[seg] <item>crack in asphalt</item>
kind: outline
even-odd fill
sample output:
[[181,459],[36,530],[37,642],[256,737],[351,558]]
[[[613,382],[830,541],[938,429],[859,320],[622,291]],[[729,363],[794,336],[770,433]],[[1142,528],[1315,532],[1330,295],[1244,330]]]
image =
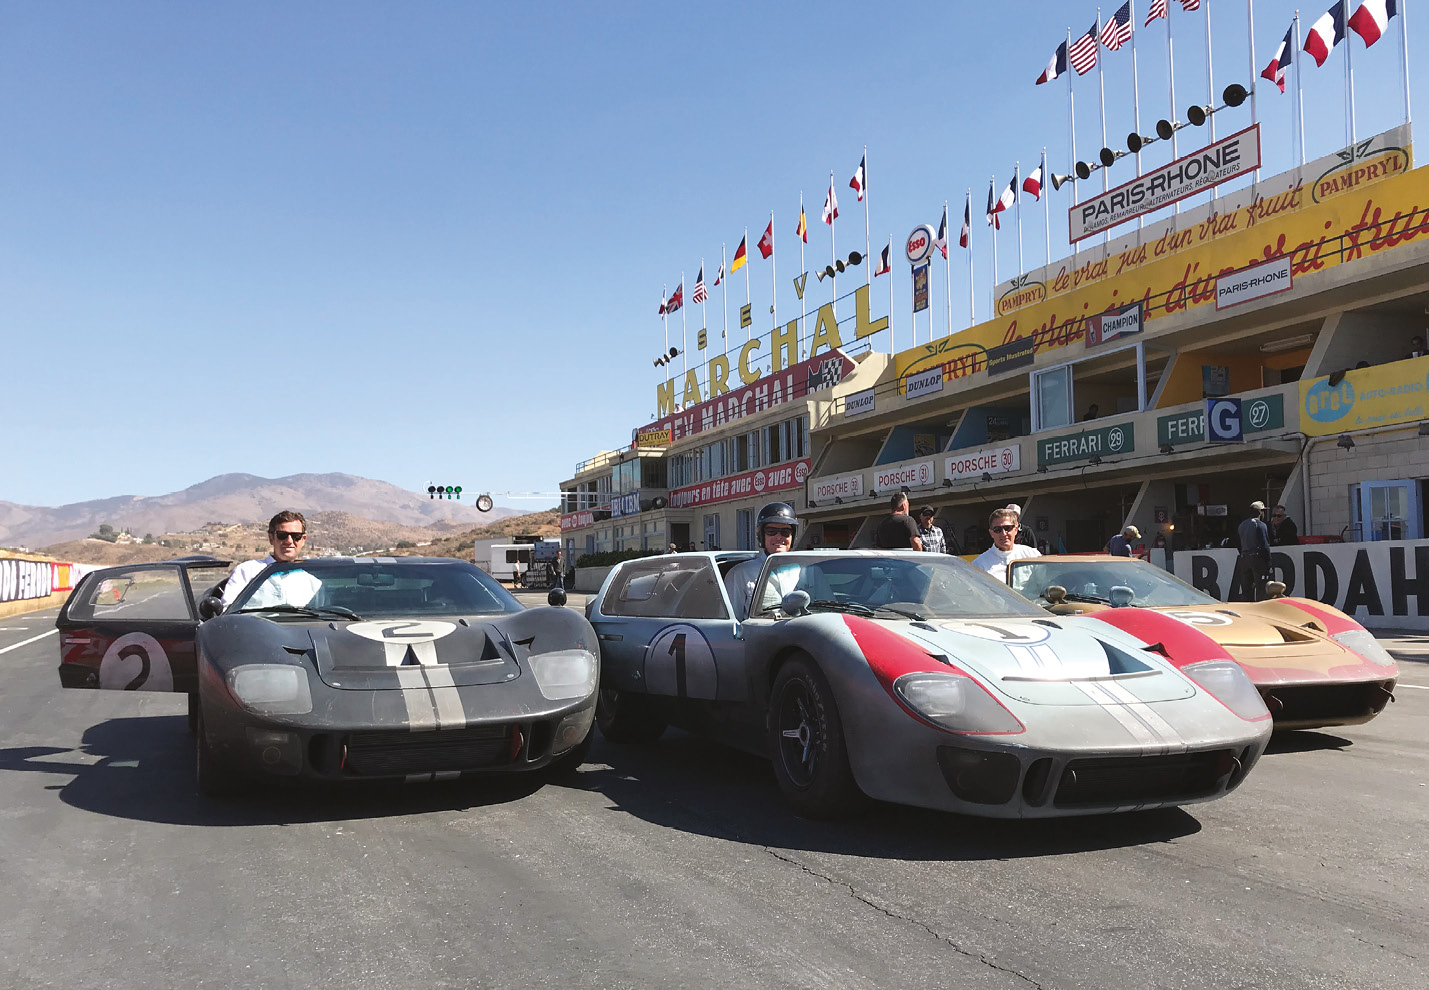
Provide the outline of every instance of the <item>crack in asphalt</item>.
[[982,954],[965,948],[954,941],[952,937],[939,932],[921,920],[897,913],[861,893],[849,882],[824,874],[802,862],[772,847],[760,846],[761,850],[780,861],[796,867],[811,876],[822,880],[831,885],[846,889],[851,897],[892,919],[919,927],[932,937],[953,949],[957,953],[992,969],[1013,976],[1040,990],[1044,990],[1043,985],[1022,973],[999,964]]

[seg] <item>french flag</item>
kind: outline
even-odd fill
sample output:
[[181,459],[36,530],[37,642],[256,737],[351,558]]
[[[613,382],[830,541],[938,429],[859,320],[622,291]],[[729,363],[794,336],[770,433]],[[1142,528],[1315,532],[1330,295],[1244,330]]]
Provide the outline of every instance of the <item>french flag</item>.
[[1383,34],[1387,28],[1389,19],[1398,14],[1398,0],[1365,0],[1350,18],[1348,23],[1362,38],[1367,48],[1373,45]]
[[1035,171],[1024,179],[1021,190],[1040,201],[1040,196],[1045,166],[1045,156]]
[[1345,0],[1340,0],[1312,25],[1302,48],[1314,58],[1318,67],[1322,66],[1335,46],[1346,38]]
[[1042,73],[1036,80],[1036,84],[1040,85],[1051,81],[1066,73],[1068,66],[1067,44],[1063,42],[1058,48]]
[[1291,60],[1293,24],[1281,42],[1272,58],[1260,76],[1276,84],[1281,92],[1285,92],[1286,73]]

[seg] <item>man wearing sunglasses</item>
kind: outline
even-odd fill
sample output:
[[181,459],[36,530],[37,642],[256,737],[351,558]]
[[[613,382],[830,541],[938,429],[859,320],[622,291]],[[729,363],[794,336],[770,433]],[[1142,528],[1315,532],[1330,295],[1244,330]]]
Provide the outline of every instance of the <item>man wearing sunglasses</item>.
[[[254,578],[272,563],[290,563],[298,560],[304,553],[306,536],[306,522],[303,514],[285,509],[273,516],[268,525],[268,538],[272,552],[267,557],[241,563],[232,571],[225,584],[222,599],[225,610]],[[306,605],[317,592],[317,581],[304,571],[294,575],[295,580],[287,583],[294,584],[290,594],[285,586],[286,604]]]
[[1003,508],[992,511],[989,521],[989,530],[994,546],[984,552],[973,561],[974,565],[986,571],[994,577],[1004,582],[1008,580],[1008,566],[1011,561],[1041,556],[1037,549],[1017,543],[1020,518],[1018,513],[1009,508]]
[[748,616],[754,587],[768,556],[791,550],[796,537],[798,521],[791,505],[781,502],[771,502],[761,508],[756,518],[756,537],[761,554],[732,567],[724,577],[726,589],[738,619],[743,620]]

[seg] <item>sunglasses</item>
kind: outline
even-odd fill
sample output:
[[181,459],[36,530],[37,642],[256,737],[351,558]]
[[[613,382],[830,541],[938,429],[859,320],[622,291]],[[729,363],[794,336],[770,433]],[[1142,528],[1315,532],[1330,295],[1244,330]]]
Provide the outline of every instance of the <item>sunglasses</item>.
[[303,532],[296,533],[290,532],[278,531],[273,534],[273,539],[277,542],[286,542],[290,540],[295,543],[302,542],[307,535]]
[[764,531],[766,536],[788,537],[792,538],[793,530],[787,527],[778,527],[766,526]]
[[990,527],[991,532],[1006,532],[1010,533],[1018,528],[1017,524],[1013,524],[1009,525],[1002,525]]

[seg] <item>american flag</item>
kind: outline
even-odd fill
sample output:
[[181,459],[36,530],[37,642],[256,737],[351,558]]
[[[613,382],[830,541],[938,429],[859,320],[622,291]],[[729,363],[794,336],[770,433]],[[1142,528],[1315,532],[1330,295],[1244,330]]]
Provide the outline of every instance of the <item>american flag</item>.
[[1132,39],[1131,14],[1131,7],[1130,0],[1125,3],[1106,23],[1101,30],[1101,43],[1110,50],[1117,50]]
[[1156,18],[1168,18],[1168,0],[1151,0],[1145,21],[1143,26],[1149,26]]
[[692,295],[692,302],[696,304],[704,303],[708,297],[706,286],[703,277],[703,270],[701,266]]
[[1194,11],[1200,8],[1200,0],[1180,0],[1183,10],[1188,11]]
[[1069,50],[1069,55],[1072,66],[1079,75],[1084,74],[1096,66],[1097,62],[1098,40],[1098,33],[1099,25],[1094,22],[1090,29],[1082,36],[1075,41]]

